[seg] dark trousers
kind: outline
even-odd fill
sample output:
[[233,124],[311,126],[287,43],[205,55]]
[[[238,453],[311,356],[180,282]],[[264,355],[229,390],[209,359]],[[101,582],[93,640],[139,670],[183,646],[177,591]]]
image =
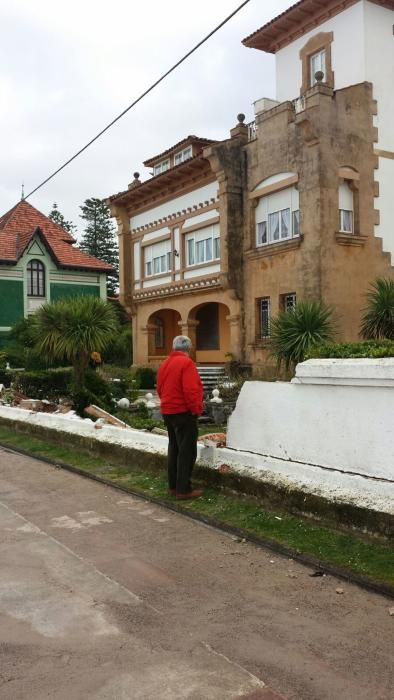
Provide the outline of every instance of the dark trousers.
[[163,415],[163,419],[167,428],[169,440],[168,451],[168,481],[170,489],[175,489],[177,493],[189,493],[192,489],[191,477],[197,454],[197,448],[198,428],[197,417],[187,411],[187,413],[171,414]]

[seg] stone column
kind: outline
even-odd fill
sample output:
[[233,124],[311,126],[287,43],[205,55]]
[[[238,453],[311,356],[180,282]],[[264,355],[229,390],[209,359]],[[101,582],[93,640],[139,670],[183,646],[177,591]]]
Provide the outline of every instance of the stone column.
[[155,355],[155,336],[156,326],[153,324],[148,324],[144,327],[140,327],[140,332],[143,337],[143,343],[144,347],[140,349],[140,353],[138,358],[136,362],[137,365],[143,364],[146,360],[148,358]]
[[189,320],[185,322],[182,320],[177,323],[180,327],[180,334],[183,335],[188,336],[192,342],[192,351],[190,355],[195,362],[196,358],[196,329],[200,321],[193,320]]
[[229,323],[230,327],[230,351],[232,355],[234,360],[240,360],[242,352],[241,329],[241,314],[233,314],[226,317],[226,319]]

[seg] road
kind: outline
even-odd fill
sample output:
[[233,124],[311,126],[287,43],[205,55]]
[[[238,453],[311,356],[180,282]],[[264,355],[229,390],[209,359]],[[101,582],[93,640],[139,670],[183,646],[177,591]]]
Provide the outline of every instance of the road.
[[[284,697],[288,700],[384,700],[393,698],[393,663],[394,619],[388,611],[393,602],[330,577],[312,578],[310,570],[288,559],[243,542],[170,511],[102,485],[0,448],[0,700],[232,700],[236,698],[267,700]],[[342,596],[335,593],[339,585],[345,590]]]

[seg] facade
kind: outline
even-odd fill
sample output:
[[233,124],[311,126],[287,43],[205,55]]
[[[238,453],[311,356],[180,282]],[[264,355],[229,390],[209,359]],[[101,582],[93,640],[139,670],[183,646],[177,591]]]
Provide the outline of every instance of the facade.
[[190,159],[178,164],[175,155],[190,144],[188,139],[147,163],[155,168],[166,160],[169,166],[144,184],[136,179],[125,192],[110,198],[112,210],[118,220],[123,274],[121,285],[122,300],[134,316],[135,364],[154,363],[169,351],[171,337],[181,331],[195,339],[198,363],[222,363],[228,356],[251,364],[255,370],[269,362],[270,320],[282,309],[291,309],[300,299],[318,299],[334,308],[339,340],[357,340],[366,291],[376,276],[394,277],[392,258],[394,251],[394,132],[391,125],[394,114],[393,80],[394,76],[394,0],[326,0],[325,4],[303,0],[244,40],[244,46],[276,54],[277,99],[262,98],[255,102],[256,122],[246,126],[242,115],[228,140],[204,145],[202,140]]
[[106,298],[106,273],[112,269],[109,265],[85,253],[74,246],[75,241],[73,237],[27,202],[23,200],[0,218],[0,345],[4,344],[11,326],[17,321],[33,313],[44,303],[64,297],[89,294]]

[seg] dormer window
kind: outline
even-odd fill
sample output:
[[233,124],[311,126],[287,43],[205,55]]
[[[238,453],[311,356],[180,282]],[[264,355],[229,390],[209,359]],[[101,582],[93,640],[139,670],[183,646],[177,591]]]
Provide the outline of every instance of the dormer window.
[[154,166],[154,174],[155,176],[160,174],[166,171],[170,168],[170,163],[169,159],[167,159],[163,161]]
[[183,150],[176,153],[175,152],[174,161],[174,165],[178,165],[183,162],[191,158],[192,156],[192,149],[190,145],[188,148],[184,149]]
[[325,81],[326,75],[326,51],[325,49],[313,54],[310,58],[310,70],[311,74],[310,77],[310,81],[311,87],[318,82],[316,78],[316,73],[320,72],[323,73],[323,81]]

